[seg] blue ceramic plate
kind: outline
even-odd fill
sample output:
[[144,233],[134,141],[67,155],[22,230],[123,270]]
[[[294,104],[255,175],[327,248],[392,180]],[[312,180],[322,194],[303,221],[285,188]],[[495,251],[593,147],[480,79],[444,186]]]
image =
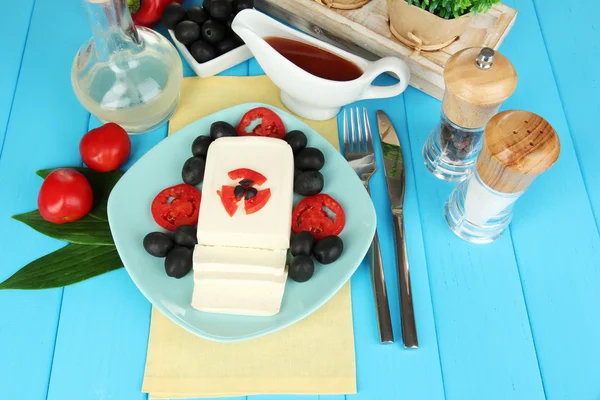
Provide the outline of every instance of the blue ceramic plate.
[[[108,204],[109,222],[116,246],[127,271],[140,290],[156,308],[174,322],[193,333],[207,339],[223,342],[241,341],[265,335],[284,328],[306,317],[327,302],[350,278],[367,252],[375,231],[376,221],[375,211],[370,198],[357,176],[339,152],[310,127],[284,111],[267,105],[254,103],[236,106],[216,113],[194,122],[160,142],[129,169],[112,191]],[[190,306],[193,287],[193,277],[191,273],[179,280],[168,277],[164,270],[164,259],[155,258],[146,253],[142,245],[143,238],[149,232],[161,230],[152,217],[150,210],[153,199],[164,188],[181,183],[181,170],[184,163],[191,155],[191,145],[196,136],[208,134],[212,122],[223,120],[236,126],[244,113],[251,109],[259,106],[272,108],[281,117],[288,131],[298,129],[306,133],[309,146],[317,147],[324,153],[326,162],[322,172],[325,179],[324,193],[330,194],[344,207],[346,218],[346,226],[340,235],[344,242],[344,252],[336,262],[325,266],[315,263],[315,274],[310,281],[300,284],[288,279],[280,312],[272,317],[253,317],[216,314],[197,311]],[[296,195],[295,203],[301,198]]]

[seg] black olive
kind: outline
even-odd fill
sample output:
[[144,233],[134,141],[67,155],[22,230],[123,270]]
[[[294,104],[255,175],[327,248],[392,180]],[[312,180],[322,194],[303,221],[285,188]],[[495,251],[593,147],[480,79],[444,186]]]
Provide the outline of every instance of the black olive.
[[168,276],[179,279],[184,277],[191,271],[193,264],[193,250],[185,247],[176,246],[167,254],[165,261],[165,270]]
[[307,138],[305,134],[301,131],[297,130],[294,130],[289,132],[285,135],[284,139],[291,147],[294,154],[296,154],[307,146]]
[[242,10],[244,9],[253,8],[254,6],[254,0],[234,0],[233,9],[236,14]]
[[196,230],[196,226],[192,225],[180,225],[175,231],[173,237],[174,241],[177,245],[193,249],[197,243]]
[[307,147],[296,154],[294,158],[295,168],[302,170],[320,170],[324,166],[325,160],[323,153],[317,148]]
[[208,10],[212,18],[223,21],[227,20],[231,16],[232,12],[232,5],[229,1],[225,0],[212,0],[208,6]]
[[341,255],[343,251],[343,242],[341,238],[337,236],[327,236],[317,242],[313,249],[313,254],[315,258],[319,263],[324,264],[328,264],[332,263],[338,259]]
[[314,263],[310,256],[302,255],[298,255],[293,258],[289,265],[288,274],[290,278],[297,282],[306,282],[313,276],[314,272]]
[[226,26],[222,23],[218,21],[212,19],[207,21],[202,25],[201,34],[203,39],[207,42],[211,44],[216,44],[225,38],[226,34]]
[[303,231],[291,236],[290,251],[293,256],[302,255],[310,256],[312,254],[313,248],[315,241],[314,237],[309,231]]
[[168,234],[160,232],[152,232],[145,236],[143,243],[144,248],[147,252],[153,256],[158,257],[166,257],[168,253],[174,245],[172,238]]
[[253,180],[249,179],[244,179],[240,181],[239,184],[240,185],[244,187],[248,187],[252,185],[254,182]]
[[196,157],[206,157],[207,155],[208,149],[213,140],[210,136],[204,136],[204,135],[196,138],[192,144],[192,154]]
[[231,15],[225,22],[225,24],[229,31],[231,31],[231,26],[234,19],[235,15]]
[[224,121],[217,121],[211,125],[210,131],[210,135],[214,140],[218,139],[222,137],[230,137],[237,136],[237,132],[235,128],[230,124]]
[[182,171],[182,180],[187,184],[194,186],[200,184],[203,180],[204,175],[205,171],[205,159],[200,157],[190,157],[184,164]]
[[186,17],[186,13],[182,5],[176,2],[172,2],[165,7],[161,17],[161,21],[165,27],[172,30]]
[[192,43],[199,39],[201,34],[199,25],[192,21],[182,21],[177,24],[175,28],[175,36],[178,41],[183,44],[187,45]]
[[190,53],[195,60],[199,63],[203,63],[211,60],[217,57],[218,53],[216,49],[211,45],[202,41],[203,40],[199,40],[195,42],[190,46]]
[[245,197],[245,200],[249,200],[255,197],[258,191],[257,190],[257,189],[251,187],[247,189]]
[[224,54],[240,46],[240,43],[232,36],[227,36],[215,46],[219,54]]
[[235,187],[234,192],[235,197],[238,199],[242,198],[244,196],[245,190],[243,186],[239,185]]
[[208,11],[208,10],[210,6],[210,4],[215,0],[203,0],[203,8]]
[[187,19],[192,21],[196,23],[200,26],[209,19],[209,15],[208,13],[203,7],[199,6],[192,6],[187,9],[186,15]]
[[309,170],[310,171],[305,171],[296,176],[294,180],[294,192],[300,195],[305,196],[311,196],[315,195],[319,193],[323,190],[324,184],[324,180],[323,176],[319,171]]

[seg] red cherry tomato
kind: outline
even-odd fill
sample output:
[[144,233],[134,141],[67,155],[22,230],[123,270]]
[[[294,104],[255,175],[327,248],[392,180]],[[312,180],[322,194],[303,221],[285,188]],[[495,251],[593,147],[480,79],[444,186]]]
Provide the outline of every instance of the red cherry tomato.
[[99,172],[107,172],[115,170],[119,168],[126,162],[129,157],[131,149],[131,142],[128,134],[123,128],[114,123],[108,123],[100,127],[92,130],[85,134],[80,143],[80,151],[82,159],[87,166],[92,169]]
[[267,179],[265,176],[253,170],[246,168],[238,168],[240,169],[233,170],[228,173],[229,178],[233,180],[249,180],[253,182],[250,186],[259,185],[259,186],[265,183]]
[[[338,235],[342,231],[345,224],[345,215],[342,207],[337,201],[327,194],[318,194],[318,195],[307,197],[300,201],[293,211],[292,216],[292,232],[297,233],[304,231],[308,231],[312,233],[315,239],[319,240],[327,236]],[[325,207],[335,214],[334,220],[326,213]]]
[[[285,135],[285,128],[283,123],[279,116],[276,113],[269,109],[264,107],[259,107],[250,110],[243,116],[237,128],[238,136],[262,136],[283,139]],[[261,122],[250,132],[247,131],[248,127],[255,121],[261,118]]]
[[263,208],[267,203],[270,198],[271,194],[270,189],[265,189],[263,190],[259,190],[255,196],[249,200],[245,200],[244,207],[247,215],[257,212]]
[[88,181],[84,175],[72,169],[66,168],[54,171],[47,176],[42,185],[38,197],[38,208],[40,213],[44,219],[52,223],[61,224],[72,222],[80,219],[89,213],[92,207],[93,201],[93,191]]
[[162,190],[155,198],[152,203],[151,210],[154,219],[161,227],[174,232],[178,226],[185,225],[194,225],[198,223],[199,210],[201,199],[201,192],[193,186],[185,184],[180,184]]
[[234,217],[233,216],[237,210],[237,203],[241,200],[236,197],[234,193],[235,187],[223,185],[220,191],[218,189],[217,193],[220,197],[223,206],[230,217]]

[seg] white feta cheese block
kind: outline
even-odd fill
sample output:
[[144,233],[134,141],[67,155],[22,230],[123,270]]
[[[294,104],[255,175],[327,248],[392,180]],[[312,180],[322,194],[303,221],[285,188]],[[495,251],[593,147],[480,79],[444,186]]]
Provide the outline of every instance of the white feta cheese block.
[[212,272],[235,273],[246,274],[251,273],[268,275],[281,276],[284,272],[287,254],[287,249],[261,249],[238,247],[215,246],[197,245],[194,250],[193,263],[195,272]]
[[[293,154],[289,145],[284,141],[271,138],[257,137],[225,137],[214,141],[209,148],[202,191],[202,199],[200,207],[197,236],[199,245],[254,248],[265,249],[285,249],[289,248],[291,216],[293,204],[293,179],[294,169]],[[235,186],[239,182],[229,178],[228,172],[242,168],[249,168],[265,176],[267,180],[262,186],[255,186],[257,190],[269,188],[271,192],[271,197],[264,207],[257,212],[247,215],[244,210],[244,200],[239,201],[236,213],[232,217],[227,213],[218,194],[223,185]]]
[[231,274],[221,272],[201,273],[199,277],[194,272],[195,278],[194,292],[192,299],[192,307],[201,311],[217,313],[254,316],[271,316],[278,313],[281,306],[287,275],[287,268],[282,275],[278,276],[269,276],[250,274]]

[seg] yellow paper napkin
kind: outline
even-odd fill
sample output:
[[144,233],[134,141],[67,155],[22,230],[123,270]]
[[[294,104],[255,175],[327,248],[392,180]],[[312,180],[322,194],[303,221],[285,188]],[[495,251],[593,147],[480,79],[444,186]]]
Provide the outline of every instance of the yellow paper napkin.
[[[174,324],[157,310],[153,308],[143,387],[143,391],[149,393],[151,399],[216,397],[259,394],[356,394],[356,374],[350,290],[349,282],[325,305],[305,319],[283,330],[260,338],[238,343],[216,343],[197,337]],[[279,98],[279,89],[265,76],[252,77],[215,77],[207,79],[187,78],[183,81],[179,107],[170,122],[169,134],[200,118],[228,107],[249,102],[261,102],[285,109]],[[333,119],[328,121],[304,121],[338,148],[337,121]]]

